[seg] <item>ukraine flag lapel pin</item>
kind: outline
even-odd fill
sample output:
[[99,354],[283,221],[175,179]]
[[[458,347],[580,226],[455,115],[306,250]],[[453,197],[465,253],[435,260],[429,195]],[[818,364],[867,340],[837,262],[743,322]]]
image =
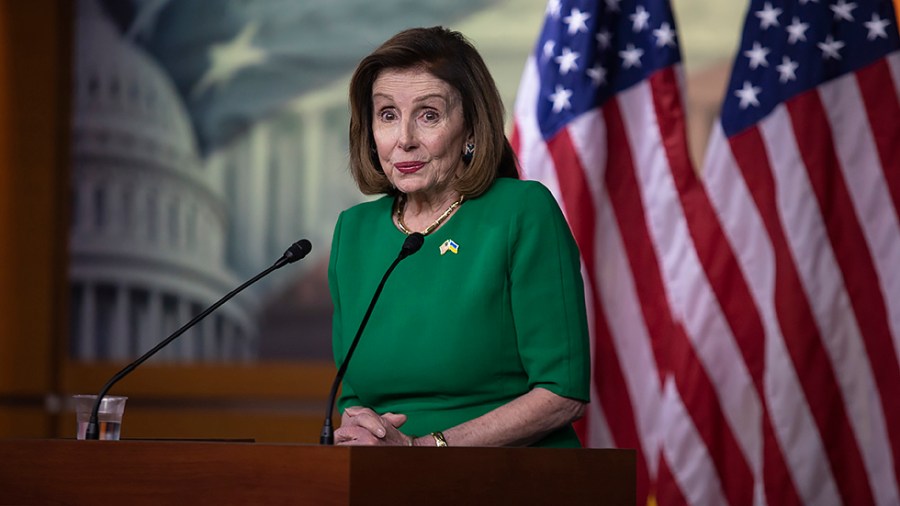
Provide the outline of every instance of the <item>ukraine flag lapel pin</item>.
[[459,245],[451,239],[447,239],[444,243],[441,244],[440,249],[440,254],[443,255],[449,251],[457,255],[458,251]]

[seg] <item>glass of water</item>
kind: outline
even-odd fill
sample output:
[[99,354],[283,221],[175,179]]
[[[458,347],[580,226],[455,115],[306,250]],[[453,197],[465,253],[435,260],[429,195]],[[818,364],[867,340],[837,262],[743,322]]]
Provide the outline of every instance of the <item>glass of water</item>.
[[[99,429],[99,440],[119,440],[121,431],[121,424],[127,397],[106,395],[101,402],[98,413]],[[97,395],[73,395],[77,421],[77,439],[84,440],[92,409],[97,399]]]

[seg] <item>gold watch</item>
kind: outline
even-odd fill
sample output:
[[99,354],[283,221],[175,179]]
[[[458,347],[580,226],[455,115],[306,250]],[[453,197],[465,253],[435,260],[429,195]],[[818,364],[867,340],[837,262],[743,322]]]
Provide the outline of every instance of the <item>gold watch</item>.
[[448,445],[442,432],[434,432],[430,434],[434,439],[436,444],[436,447],[448,447]]

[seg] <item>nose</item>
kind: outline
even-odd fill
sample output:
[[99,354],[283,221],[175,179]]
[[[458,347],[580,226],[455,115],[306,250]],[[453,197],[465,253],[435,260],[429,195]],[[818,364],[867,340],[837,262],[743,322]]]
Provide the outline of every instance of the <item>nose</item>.
[[398,140],[398,147],[405,151],[409,151],[417,147],[418,143],[417,137],[416,124],[414,120],[409,120],[401,122],[400,130]]

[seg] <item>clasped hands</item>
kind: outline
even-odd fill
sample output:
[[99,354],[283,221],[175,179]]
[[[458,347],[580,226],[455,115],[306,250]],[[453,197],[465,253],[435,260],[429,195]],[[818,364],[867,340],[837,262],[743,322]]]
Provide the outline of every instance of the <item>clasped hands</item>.
[[360,406],[353,406],[345,409],[342,415],[341,426],[335,432],[335,444],[340,445],[404,446],[410,446],[412,438],[397,429],[406,422],[407,416],[402,414],[386,413],[380,415],[368,408]]

